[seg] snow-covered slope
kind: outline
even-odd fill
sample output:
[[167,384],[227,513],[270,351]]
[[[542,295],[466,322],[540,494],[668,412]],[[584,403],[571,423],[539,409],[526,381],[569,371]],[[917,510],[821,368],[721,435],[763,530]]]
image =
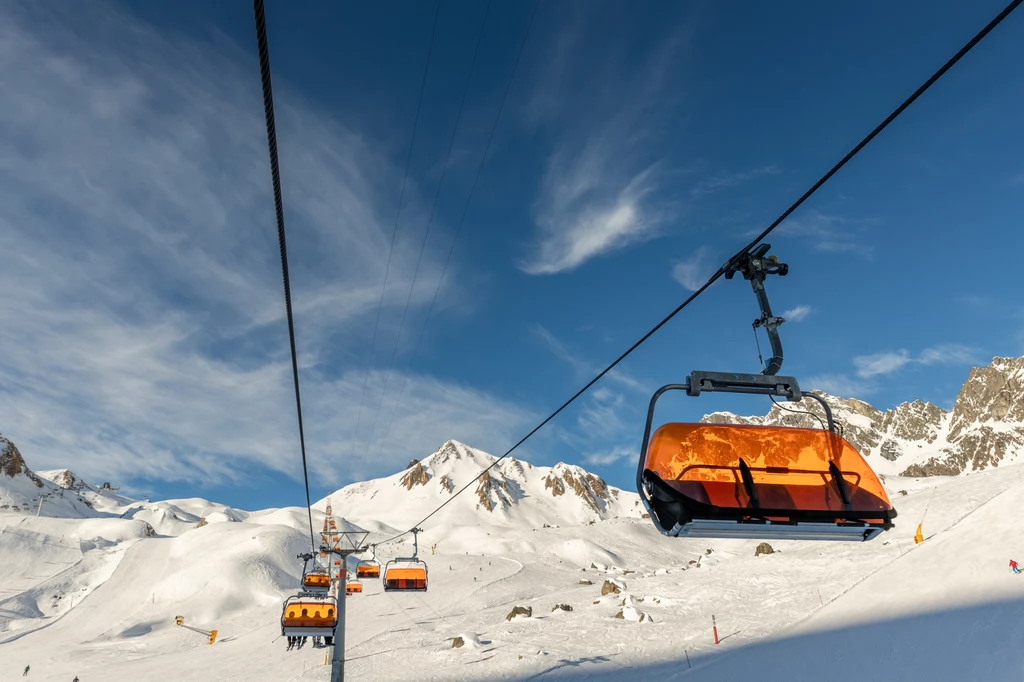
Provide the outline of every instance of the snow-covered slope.
[[[469,488],[432,518],[432,527],[480,526],[497,527],[540,528],[546,525],[576,525],[619,517],[638,518],[642,511],[637,494],[610,487],[599,477],[577,466],[560,463],[552,467],[542,467],[509,457],[481,475],[498,458],[455,441],[448,441],[437,451],[421,461],[413,460],[405,471],[386,477],[349,485],[331,495],[335,512],[370,530],[387,526],[404,530],[453,496],[463,486],[470,484]],[[327,498],[314,503],[314,509],[325,510]]]
[[[1024,502],[1024,467],[1002,466],[967,476],[887,477],[886,487],[900,514],[895,528],[871,543],[772,542],[773,553],[756,557],[757,541],[665,539],[632,510],[632,495],[615,494],[574,468],[495,465],[488,484],[474,477],[494,458],[453,442],[433,456],[371,486],[347,488],[379,508],[376,530],[414,523],[445,476],[472,487],[449,506],[458,513],[433,518],[428,526],[445,531],[434,550],[421,541],[421,554],[429,564],[430,590],[414,594],[383,593],[379,581],[365,581],[363,593],[347,599],[347,672],[352,679],[412,680],[619,680],[650,674],[670,680],[792,679],[867,680],[1019,680],[1023,577],[1007,573],[1006,563],[1024,543],[1016,512]],[[95,518],[48,518],[0,509],[0,679],[19,679],[26,663],[36,679],[173,680],[178,682],[263,680],[327,681],[324,652],[312,647],[286,652],[278,624],[282,600],[297,588],[302,563],[295,555],[308,549],[305,509],[293,508],[247,512],[192,498],[117,507]],[[171,533],[157,535],[142,516],[160,511],[179,515],[165,521]],[[174,626],[178,614],[191,626],[219,631],[217,643],[209,647],[202,635]],[[911,539],[920,521],[927,539],[919,546]],[[404,548],[383,546],[382,560]],[[508,618],[514,606],[526,607],[527,614]],[[712,616],[722,643],[712,643]],[[343,495],[331,497],[337,512]],[[455,636],[466,644],[452,649]]]
[[[951,412],[922,401],[904,402],[892,410],[881,411],[867,403],[853,398],[845,399],[814,391],[828,402],[837,423],[843,427],[845,436],[868,460],[875,471],[881,474],[915,476],[948,475],[985,470],[989,467],[1024,461],[1024,358],[996,358],[988,367],[972,368],[958,395]],[[717,423],[758,423],[819,428],[819,420],[806,414],[795,414],[789,410],[809,411],[821,417],[823,413],[816,401],[805,398],[801,404],[773,405],[767,415],[743,417],[726,412],[717,412],[706,416],[702,421]]]

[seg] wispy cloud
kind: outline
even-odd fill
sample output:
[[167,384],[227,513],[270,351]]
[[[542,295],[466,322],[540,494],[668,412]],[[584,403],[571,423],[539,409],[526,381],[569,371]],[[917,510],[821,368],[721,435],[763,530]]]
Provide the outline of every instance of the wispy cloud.
[[608,466],[620,462],[630,463],[638,456],[638,452],[635,447],[623,446],[619,446],[613,448],[590,453],[584,456],[584,463],[589,466]]
[[793,322],[798,322],[804,320],[812,311],[812,307],[809,305],[799,305],[783,312],[782,317],[788,321]]
[[654,190],[652,166],[637,174],[611,201],[577,198],[561,203],[574,191],[560,180],[552,193],[563,197],[549,204],[538,221],[544,235],[537,245],[532,258],[520,264],[521,269],[529,274],[553,274],[574,269],[596,256],[627,245],[644,241],[655,236],[662,219],[660,215],[645,208],[644,197]]
[[862,399],[877,391],[877,387],[872,383],[842,374],[823,374],[809,377],[806,381],[801,380],[801,389],[805,391],[812,390],[820,390],[832,395],[840,397],[851,397]]
[[[616,369],[604,376],[608,381],[597,385],[579,399],[574,407],[576,416],[575,423],[563,421],[553,429],[558,438],[582,457],[584,464],[606,466],[635,453],[633,449],[623,445],[609,447],[609,443],[628,443],[635,435],[636,424],[641,423],[643,411],[647,398],[653,390],[629,374]],[[540,325],[534,325],[533,332],[554,355],[574,368],[579,381],[589,379],[601,369],[570,350],[548,330]],[[645,399],[639,404],[635,397],[637,393]],[[629,399],[622,391],[635,395]]]
[[702,246],[697,249],[687,258],[674,263],[672,273],[673,278],[686,289],[690,291],[696,291],[703,285],[715,270],[709,258],[710,252],[707,246]]
[[[604,368],[594,363],[569,350],[563,342],[556,337],[542,325],[536,324],[531,327],[531,332],[557,357],[573,367],[580,380],[591,378]],[[647,386],[629,374],[616,367],[604,377],[622,386],[641,393],[646,394],[651,392]],[[600,386],[592,391],[592,395],[599,395],[599,391],[604,390]]]
[[955,344],[943,344],[926,348],[916,355],[905,349],[901,349],[853,357],[852,362],[856,370],[853,376],[842,373],[825,374],[809,377],[806,382],[800,382],[804,390],[819,389],[831,394],[844,397],[853,397],[862,399],[878,391],[877,379],[894,373],[905,367],[917,365],[922,366],[942,364],[972,364],[977,362],[977,351],[966,346]]
[[964,294],[953,298],[953,302],[970,309],[975,312],[985,315],[1003,318],[1024,319],[1024,307],[1016,301],[1009,303],[990,295]]
[[[0,72],[4,73],[5,106],[0,109],[0,290],[0,426],[40,468],[73,465],[95,475],[217,482],[231,479],[253,463],[295,477],[297,440],[260,87],[253,56],[223,37],[209,44],[148,26],[130,15],[94,5],[76,5],[72,11],[5,3],[0,8]],[[338,366],[363,367],[362,357],[380,292],[400,171],[364,137],[320,112],[282,81],[276,82],[278,126],[307,431],[314,470],[331,480],[356,418],[362,374],[336,371]],[[347,468],[379,471],[452,437],[498,447],[528,418],[524,409],[475,390],[422,375],[397,375],[410,382],[387,449],[359,448]],[[381,334],[395,333],[419,240],[411,237],[397,243]],[[414,223],[423,212],[414,187],[402,212]],[[428,252],[420,271],[428,281],[439,274],[438,260]],[[412,305],[424,304],[432,289],[417,286]]]
[[619,393],[606,388],[600,388],[591,394],[589,402],[581,411],[577,419],[577,424],[583,432],[589,436],[595,436],[603,441],[621,434],[625,430],[626,426],[622,419],[622,409],[625,404],[625,397]]
[[954,344],[945,344],[924,349],[918,356],[912,356],[907,349],[902,349],[855,357],[852,361],[859,377],[866,378],[893,373],[910,364],[926,365],[943,364],[969,364],[975,361],[977,354],[975,350],[965,346]]
[[776,175],[780,173],[779,167],[773,165],[766,166],[745,171],[718,174],[700,180],[691,190],[691,196],[700,196],[713,194],[737,186],[766,175]]
[[573,270],[594,257],[657,237],[672,212],[667,203],[656,200],[663,167],[650,159],[657,154],[652,145],[660,124],[674,105],[671,89],[676,59],[687,38],[681,30],[651,50],[644,64],[627,72],[622,68],[623,45],[608,44],[601,47],[606,61],[596,63],[576,46],[587,34],[582,25],[589,19],[577,10],[565,9],[575,14],[538,61],[539,76],[524,115],[529,126],[559,123],[557,141],[547,163],[535,209],[537,235],[529,256],[518,264],[528,274],[543,275]]
[[[829,215],[813,209],[806,209],[796,216],[788,219],[776,228],[775,234],[807,239],[814,249],[825,252],[842,253],[854,253],[868,257],[874,249],[860,237],[868,226],[875,222],[871,220],[859,220],[839,215]],[[760,230],[752,230],[750,234],[757,234]]]
[[853,359],[853,363],[857,369],[856,371],[858,376],[865,378],[892,373],[913,361],[908,352],[905,348],[892,352],[883,352],[870,355],[858,356]]

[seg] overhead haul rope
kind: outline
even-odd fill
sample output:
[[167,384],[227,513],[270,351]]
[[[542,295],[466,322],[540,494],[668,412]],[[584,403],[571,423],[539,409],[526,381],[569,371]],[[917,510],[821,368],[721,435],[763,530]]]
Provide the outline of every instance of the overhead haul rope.
[[492,0],[489,0],[484,14],[458,110],[439,180],[431,208],[419,253],[413,273],[397,336],[386,374],[380,400],[376,409],[369,439],[367,443],[367,450],[371,447],[373,437],[397,354],[416,283],[433,220],[459,126],[464,110],[473,75],[476,69],[477,61],[486,23],[491,9]]
[[[745,255],[775,229],[889,125],[998,25],[1024,0],[1014,0],[1004,9],[919,87],[863,139],[754,239],[740,250],[723,265],[699,288],[572,396],[475,477],[413,526],[415,528],[423,524],[469,487],[481,476],[486,473],[514,451],[584,393],[719,279],[731,265]],[[389,542],[411,532],[411,528],[383,542]]]
[[[541,1],[536,0],[529,22],[520,45],[519,51],[508,80],[491,129],[467,197],[461,217],[457,226],[432,298],[411,355],[410,363],[415,361],[427,325],[431,317],[454,250],[464,225],[470,203],[476,188],[510,90],[517,71]],[[408,384],[408,376],[404,380],[381,442],[380,453],[382,453],[389,437],[394,420]]]
[[304,482],[309,525],[310,542],[314,553],[317,551],[315,542],[311,511],[311,504],[301,405],[300,391],[288,264],[284,217],[277,144],[268,42],[267,37],[266,20],[263,0],[254,0],[254,9],[258,51],[259,55],[271,173],[283,279],[292,368]]
[[439,13],[440,0],[437,0],[431,36],[422,76],[416,111],[414,118],[413,130],[403,176],[394,226],[389,250],[384,279],[371,342],[357,416],[357,420],[350,443],[350,458],[354,453],[354,448],[361,419],[361,413],[365,399],[368,380],[373,356],[390,269],[404,197],[418,125],[429,66],[435,40],[436,30]]

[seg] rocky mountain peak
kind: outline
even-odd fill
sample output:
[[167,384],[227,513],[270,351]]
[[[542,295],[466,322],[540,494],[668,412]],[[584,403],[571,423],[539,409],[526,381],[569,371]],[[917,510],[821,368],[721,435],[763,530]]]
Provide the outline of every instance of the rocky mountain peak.
[[59,469],[61,470],[43,471],[38,472],[39,476],[48,480],[66,490],[77,491],[88,490],[91,486],[71,471],[67,469]]
[[14,443],[4,437],[0,433],[0,474],[10,477],[14,477],[23,474],[33,482],[36,487],[40,488],[44,487],[42,480],[28,468],[20,452]]
[[608,486],[602,478],[579,467],[559,462],[551,471],[544,481],[545,489],[550,490],[551,494],[556,497],[564,495],[570,491],[582,500],[593,511],[599,513],[613,500],[617,498],[618,492]]
[[995,357],[991,365],[981,368],[972,368],[955,401],[949,435],[954,439],[962,435],[974,425],[986,422],[1024,422],[1024,358],[1005,358]]

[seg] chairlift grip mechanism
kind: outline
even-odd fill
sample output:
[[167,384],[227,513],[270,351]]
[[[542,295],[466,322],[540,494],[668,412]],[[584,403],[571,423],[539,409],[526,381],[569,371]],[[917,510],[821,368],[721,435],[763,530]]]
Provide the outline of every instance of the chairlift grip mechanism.
[[761,310],[761,315],[753,323],[754,330],[762,326],[766,329],[773,356],[766,362],[762,373],[766,375],[774,375],[780,370],[783,362],[783,351],[780,338],[777,330],[778,326],[785,322],[785,318],[773,316],[763,281],[767,275],[774,274],[785,276],[788,272],[788,265],[779,262],[776,256],[765,256],[771,247],[765,243],[729,260],[722,268],[726,279],[731,279],[738,271],[745,279],[750,281]]

